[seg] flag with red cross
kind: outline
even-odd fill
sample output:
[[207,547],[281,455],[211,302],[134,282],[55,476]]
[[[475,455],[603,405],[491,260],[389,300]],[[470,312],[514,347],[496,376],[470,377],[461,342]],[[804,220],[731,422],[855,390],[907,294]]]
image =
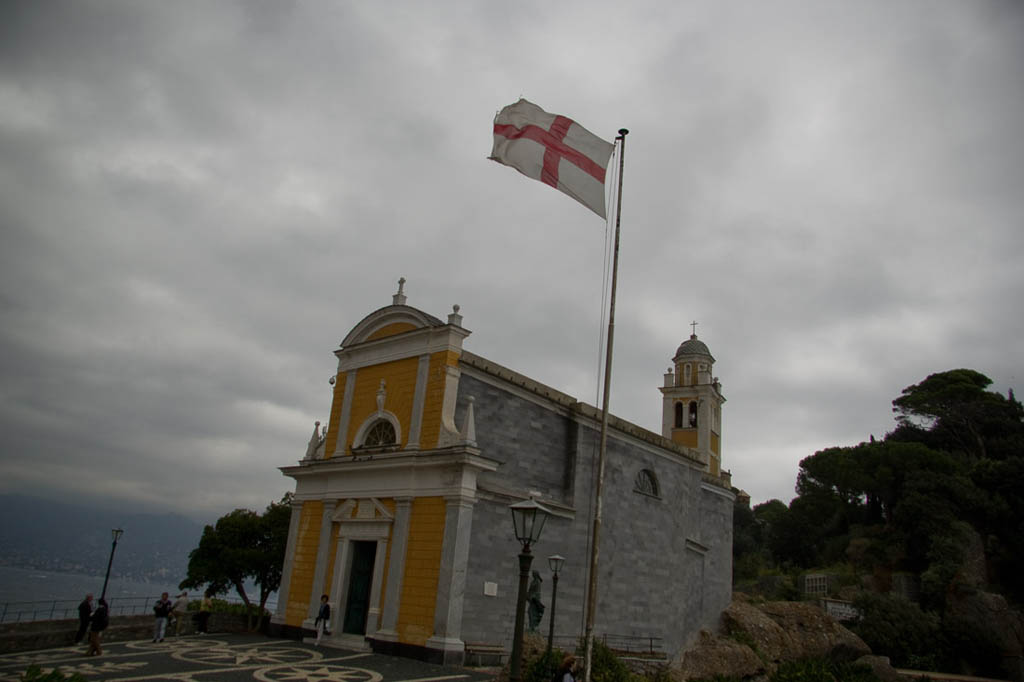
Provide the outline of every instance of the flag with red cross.
[[539,180],[569,195],[602,217],[606,218],[605,183],[606,169],[614,147],[565,116],[551,114],[524,99],[520,99],[517,103],[505,107],[496,116],[494,122],[494,140],[490,159],[514,168],[526,176]]

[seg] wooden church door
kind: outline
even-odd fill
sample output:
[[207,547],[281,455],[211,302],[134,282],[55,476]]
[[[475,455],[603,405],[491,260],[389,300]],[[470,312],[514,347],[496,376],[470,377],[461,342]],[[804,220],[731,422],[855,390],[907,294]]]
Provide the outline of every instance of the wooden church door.
[[370,541],[354,541],[353,546],[353,552],[347,601],[344,618],[343,632],[349,634],[365,635],[366,622],[368,613],[376,550],[376,542]]

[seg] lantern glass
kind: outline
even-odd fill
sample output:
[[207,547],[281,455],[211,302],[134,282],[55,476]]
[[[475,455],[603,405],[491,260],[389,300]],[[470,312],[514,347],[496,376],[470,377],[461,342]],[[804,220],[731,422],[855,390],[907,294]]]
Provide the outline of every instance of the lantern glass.
[[556,575],[560,572],[565,561],[565,558],[559,555],[553,555],[548,557],[548,561],[550,570]]
[[121,529],[112,529],[112,536],[113,542],[117,542],[124,531]]
[[528,500],[510,505],[516,538],[523,545],[524,549],[539,540],[543,528],[550,511],[532,498]]

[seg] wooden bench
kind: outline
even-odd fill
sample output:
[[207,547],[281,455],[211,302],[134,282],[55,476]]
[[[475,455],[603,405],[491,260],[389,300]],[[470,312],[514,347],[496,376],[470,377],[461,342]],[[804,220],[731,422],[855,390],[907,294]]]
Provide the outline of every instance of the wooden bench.
[[507,657],[508,653],[503,646],[483,643],[466,643],[465,648],[464,665],[471,667],[500,667],[504,665],[504,659]]

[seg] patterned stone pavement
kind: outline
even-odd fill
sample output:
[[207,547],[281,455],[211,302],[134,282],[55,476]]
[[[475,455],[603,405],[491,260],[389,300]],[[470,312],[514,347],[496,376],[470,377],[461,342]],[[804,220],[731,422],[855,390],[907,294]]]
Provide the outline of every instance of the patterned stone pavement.
[[47,671],[58,668],[67,675],[77,671],[91,681],[127,682],[131,681],[224,682],[323,682],[328,681],[371,682],[480,682],[493,679],[493,674],[487,671],[438,666],[401,658],[315,646],[291,640],[272,639],[259,635],[215,635],[169,638],[161,644],[145,640],[104,644],[104,655],[97,657],[85,657],[85,646],[68,647],[0,656],[0,682],[16,682],[29,665],[36,664]]

